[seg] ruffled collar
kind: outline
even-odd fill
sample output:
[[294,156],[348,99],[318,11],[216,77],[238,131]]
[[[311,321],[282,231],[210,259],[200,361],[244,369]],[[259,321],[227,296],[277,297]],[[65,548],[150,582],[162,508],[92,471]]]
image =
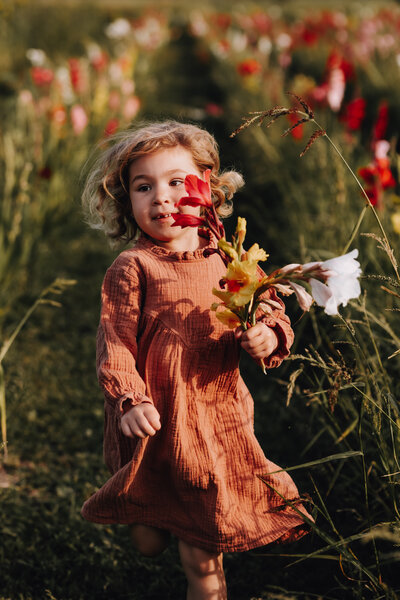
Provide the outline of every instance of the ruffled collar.
[[179,261],[179,260],[186,261],[201,259],[206,258],[215,252],[217,248],[217,240],[208,229],[204,231],[199,231],[199,235],[207,240],[207,245],[193,251],[172,251],[165,248],[154,243],[154,241],[142,232],[134,247],[138,249],[142,249],[147,250],[156,255],[162,258]]

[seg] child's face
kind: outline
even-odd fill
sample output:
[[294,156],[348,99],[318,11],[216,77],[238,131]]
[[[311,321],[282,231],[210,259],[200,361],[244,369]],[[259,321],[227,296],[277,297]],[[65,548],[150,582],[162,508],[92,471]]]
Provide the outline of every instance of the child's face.
[[133,216],[139,228],[150,237],[159,245],[175,251],[195,250],[199,245],[198,229],[193,227],[171,227],[174,221],[170,213],[179,212],[198,216],[201,208],[185,206],[177,208],[175,205],[181,197],[187,196],[185,189],[184,182],[186,175],[191,174],[202,176],[194,162],[191,153],[180,145],[172,148],[162,149],[136,160],[130,165],[129,176],[129,190]]

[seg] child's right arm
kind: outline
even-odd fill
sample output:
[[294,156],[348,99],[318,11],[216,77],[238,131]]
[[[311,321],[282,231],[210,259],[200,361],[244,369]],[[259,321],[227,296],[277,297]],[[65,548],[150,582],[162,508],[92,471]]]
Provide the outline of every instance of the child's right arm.
[[102,288],[102,306],[97,338],[97,372],[100,385],[104,392],[106,401],[120,423],[122,432],[128,437],[154,435],[161,425],[158,412],[154,406],[152,401],[146,394],[146,384],[137,369],[137,337],[139,320],[146,282],[139,266],[129,255],[123,253],[116,260],[106,273]]

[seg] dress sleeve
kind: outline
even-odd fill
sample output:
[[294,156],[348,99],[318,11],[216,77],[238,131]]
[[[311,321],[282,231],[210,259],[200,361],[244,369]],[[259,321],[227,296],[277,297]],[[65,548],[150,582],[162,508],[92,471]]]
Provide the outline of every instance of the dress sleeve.
[[141,304],[144,292],[144,278],[138,266],[120,256],[107,271],[102,288],[102,301],[101,316],[97,336],[97,372],[99,383],[103,390],[107,402],[121,415],[133,406],[142,402],[152,402],[145,394],[146,390],[145,383],[137,370],[136,363],[138,350],[137,337]]
[[266,368],[271,368],[279,366],[282,362],[290,353],[290,348],[294,339],[294,334],[290,324],[290,319],[285,313],[285,307],[284,303],[278,296],[274,288],[271,288],[262,295],[263,298],[269,298],[280,305],[281,308],[273,308],[271,314],[265,314],[260,308],[257,314],[257,321],[265,323],[269,327],[273,329],[278,339],[278,346],[271,355],[263,359]]

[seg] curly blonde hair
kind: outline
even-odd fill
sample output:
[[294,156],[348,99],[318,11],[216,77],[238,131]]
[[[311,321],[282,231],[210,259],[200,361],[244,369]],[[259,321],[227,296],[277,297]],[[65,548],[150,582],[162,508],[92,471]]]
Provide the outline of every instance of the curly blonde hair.
[[110,138],[111,145],[102,152],[95,161],[87,177],[82,196],[82,201],[87,223],[94,228],[103,230],[112,245],[132,240],[137,236],[139,229],[132,214],[129,192],[129,168],[134,160],[162,149],[181,146],[191,152],[193,160],[200,172],[211,169],[210,183],[213,202],[219,215],[225,217],[232,213],[232,209],[230,201],[236,190],[244,184],[242,176],[234,171],[219,173],[220,163],[218,148],[216,141],[210,133],[195,125],[170,120],[146,124],[121,132]]

